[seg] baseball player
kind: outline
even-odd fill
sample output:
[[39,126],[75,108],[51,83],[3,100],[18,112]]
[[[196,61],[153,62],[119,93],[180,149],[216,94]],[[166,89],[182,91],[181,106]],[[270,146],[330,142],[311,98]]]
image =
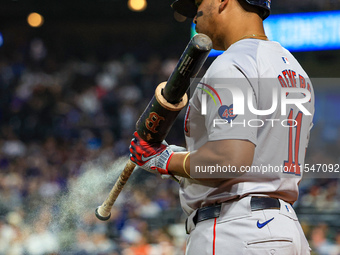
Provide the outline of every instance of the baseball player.
[[130,146],[131,160],[145,170],[164,175],[173,175],[180,178],[180,196],[182,208],[187,214],[186,228],[188,235],[186,254],[194,255],[247,254],[257,255],[270,254],[283,255],[310,254],[310,249],[292,205],[298,199],[298,185],[302,177],[305,153],[308,142],[314,111],[314,94],[312,85],[306,73],[294,57],[278,43],[267,40],[262,22],[270,15],[270,0],[178,0],[171,6],[179,13],[194,20],[197,32],[204,33],[212,39],[213,48],[225,51],[213,61],[195,90],[189,102],[184,125],[187,146],[186,151],[178,152],[165,143],[158,145],[145,143],[136,132]]

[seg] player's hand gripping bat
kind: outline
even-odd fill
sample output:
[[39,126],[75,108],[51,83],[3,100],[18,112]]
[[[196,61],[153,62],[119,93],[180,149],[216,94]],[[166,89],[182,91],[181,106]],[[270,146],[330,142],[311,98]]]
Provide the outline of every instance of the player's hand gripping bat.
[[[167,81],[162,83],[157,86],[154,96],[139,119],[136,124],[136,129],[138,134],[141,138],[149,143],[160,143],[165,139],[181,109],[188,103],[188,97],[186,92],[190,85],[191,81],[190,79],[195,78],[207,58],[212,47],[212,43],[209,37],[203,34],[196,34],[189,42],[174,70]],[[109,219],[111,215],[110,211],[119,194],[135,168],[135,164],[129,160],[105,201],[94,211],[97,218],[104,221]]]

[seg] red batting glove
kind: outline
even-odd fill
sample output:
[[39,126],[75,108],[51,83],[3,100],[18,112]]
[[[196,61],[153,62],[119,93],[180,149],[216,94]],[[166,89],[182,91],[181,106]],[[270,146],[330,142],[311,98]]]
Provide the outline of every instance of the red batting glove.
[[160,144],[156,143],[150,144],[140,138],[137,132],[134,132],[134,137],[131,142],[130,147],[130,160],[136,164],[143,169],[150,172],[155,173],[159,172],[161,174],[169,174],[168,169],[168,165],[172,156],[174,153],[170,147],[164,142]]

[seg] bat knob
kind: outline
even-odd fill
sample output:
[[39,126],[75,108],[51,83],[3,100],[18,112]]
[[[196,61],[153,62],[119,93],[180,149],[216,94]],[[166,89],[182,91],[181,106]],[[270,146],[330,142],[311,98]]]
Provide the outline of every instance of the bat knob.
[[95,213],[95,214],[98,219],[102,221],[106,221],[110,218],[111,214],[110,212],[108,216],[104,216],[100,215],[98,211],[100,208],[100,206],[96,208]]

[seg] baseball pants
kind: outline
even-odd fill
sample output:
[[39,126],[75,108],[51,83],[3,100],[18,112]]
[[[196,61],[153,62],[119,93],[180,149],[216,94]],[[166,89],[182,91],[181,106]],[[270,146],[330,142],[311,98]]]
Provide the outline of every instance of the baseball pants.
[[189,216],[186,225],[187,231],[189,235],[187,243],[186,255],[268,255],[310,255],[310,249],[294,210],[290,204],[281,200],[277,209],[273,209],[253,210],[251,206],[251,197],[246,197],[236,201],[223,203],[222,202],[219,217],[203,220],[195,224],[194,216],[197,210]]

